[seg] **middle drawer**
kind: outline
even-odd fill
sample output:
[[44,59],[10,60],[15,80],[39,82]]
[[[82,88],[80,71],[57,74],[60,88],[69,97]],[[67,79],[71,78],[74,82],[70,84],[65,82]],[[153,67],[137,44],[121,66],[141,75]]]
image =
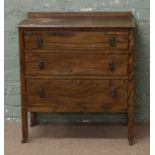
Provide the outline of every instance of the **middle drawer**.
[[38,75],[42,76],[59,75],[106,75],[110,76],[113,75],[126,76],[127,74],[127,60],[128,56],[125,54],[118,55],[114,54],[109,55],[102,53],[92,53],[70,52],[71,51],[65,52],[45,52],[45,53],[36,51],[38,52],[34,53],[26,53],[25,61],[26,73],[28,75],[33,75],[37,76]]

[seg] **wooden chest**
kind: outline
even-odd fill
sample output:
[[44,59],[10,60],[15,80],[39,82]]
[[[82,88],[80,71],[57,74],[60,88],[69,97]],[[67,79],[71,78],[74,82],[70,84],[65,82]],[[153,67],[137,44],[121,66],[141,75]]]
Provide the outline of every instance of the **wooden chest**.
[[128,12],[102,13],[46,13],[30,12],[32,13],[28,13],[28,19],[24,20],[18,25],[19,29],[20,64],[21,84],[21,95],[22,117],[22,134],[23,138],[22,142],[26,142],[28,138],[28,126],[27,113],[31,111],[31,125],[33,126],[37,123],[36,116],[36,112],[119,112],[128,114],[128,138],[131,145],[133,142],[133,56],[134,34],[134,29],[135,25],[132,13]]

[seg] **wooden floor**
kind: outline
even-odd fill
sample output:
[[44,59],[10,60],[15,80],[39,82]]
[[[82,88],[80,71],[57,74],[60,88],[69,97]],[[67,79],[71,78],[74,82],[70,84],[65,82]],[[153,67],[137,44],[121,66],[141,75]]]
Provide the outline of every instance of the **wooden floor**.
[[66,124],[44,124],[29,128],[29,142],[25,144],[21,144],[21,124],[18,122],[11,122],[7,121],[5,124],[5,155],[64,155],[149,155],[149,149],[150,145],[149,138],[149,124],[142,124],[136,125],[135,130],[136,137],[135,139],[135,143],[132,147],[128,145],[127,136],[127,127],[122,125],[80,125],[70,124],[72,125]]

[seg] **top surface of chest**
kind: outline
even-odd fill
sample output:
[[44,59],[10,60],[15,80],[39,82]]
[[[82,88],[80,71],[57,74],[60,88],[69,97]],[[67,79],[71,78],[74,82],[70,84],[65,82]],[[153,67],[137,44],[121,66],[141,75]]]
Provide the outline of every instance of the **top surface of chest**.
[[28,13],[28,18],[22,21],[18,26],[18,27],[33,28],[134,28],[135,26],[134,18],[133,17],[131,12],[91,12],[83,13],[85,12],[78,13],[80,12],[75,12],[51,13],[46,12],[42,13],[36,12],[32,12]]

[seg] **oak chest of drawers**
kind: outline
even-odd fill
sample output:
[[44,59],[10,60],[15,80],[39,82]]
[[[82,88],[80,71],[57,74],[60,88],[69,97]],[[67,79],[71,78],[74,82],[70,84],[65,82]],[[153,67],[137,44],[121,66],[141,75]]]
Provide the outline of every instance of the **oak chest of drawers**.
[[27,113],[31,112],[31,126],[35,125],[37,123],[36,116],[36,112],[115,112],[126,113],[128,116],[128,135],[129,143],[133,144],[133,57],[134,29],[135,25],[132,13],[128,12],[104,13],[44,13],[30,12],[32,13],[28,13],[28,18],[19,24],[19,37],[20,57],[21,91],[22,123],[22,134],[23,138],[22,142],[26,142],[28,138],[28,126]]

